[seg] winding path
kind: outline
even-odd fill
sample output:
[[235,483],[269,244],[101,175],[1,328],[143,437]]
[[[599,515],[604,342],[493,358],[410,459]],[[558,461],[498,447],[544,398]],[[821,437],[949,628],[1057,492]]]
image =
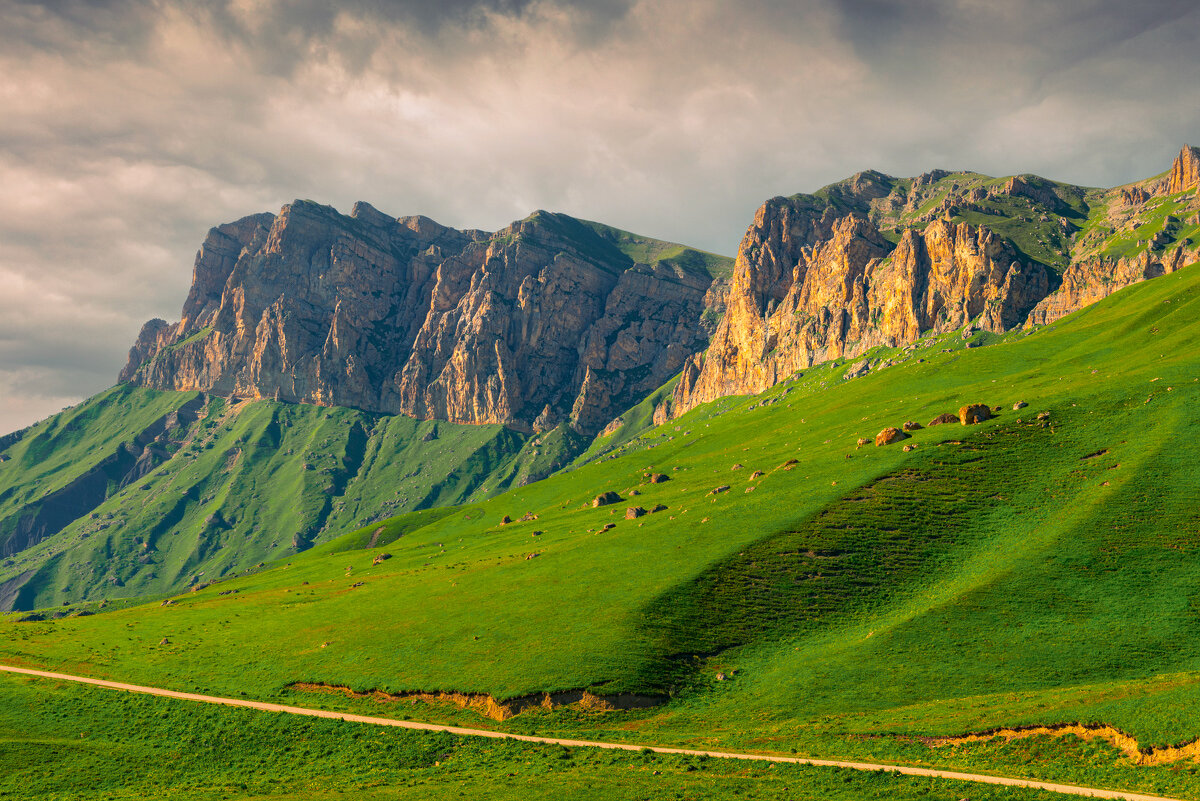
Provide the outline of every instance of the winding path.
[[0,672],[5,672],[86,684],[117,690],[236,707],[409,729],[446,732],[457,735],[519,740],[534,743],[634,751],[648,749],[656,753],[673,754],[845,768],[869,771],[886,771],[906,775],[932,777],[997,785],[1025,787],[1078,796],[1129,801],[1179,801],[1175,799],[1132,792],[1098,789],[1023,779],[905,766],[744,753],[709,751],[544,737],[390,719],[246,700],[203,695],[25,668],[0,665]]

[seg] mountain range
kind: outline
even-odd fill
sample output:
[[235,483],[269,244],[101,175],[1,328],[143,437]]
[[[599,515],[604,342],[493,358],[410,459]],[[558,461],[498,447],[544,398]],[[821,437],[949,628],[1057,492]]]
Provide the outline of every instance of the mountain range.
[[347,215],[307,200],[212,228],[195,258],[192,286],[177,323],[154,319],[143,326],[115,388],[0,442],[0,607],[26,609],[100,598],[152,596],[191,587],[306,550],[347,530],[400,513],[480,500],[614,453],[643,431],[722,397],[760,393],[819,363],[850,360],[855,377],[892,366],[896,350],[947,332],[999,334],[1045,326],[1132,283],[1173,272],[1200,256],[1200,149],[1185,146],[1167,173],[1103,191],[1026,175],[1003,178],[938,170],[907,180],[867,171],[808,195],[768,199],[756,213],[734,260],[544,210],[493,233],[448,228],[422,216],[392,218],[361,202]]
[[[999,178],[939,171],[904,180],[868,171],[813,193],[766,201],[732,260],[544,210],[494,233],[452,230],[422,217],[391,218],[361,203],[347,215],[306,200],[212,229],[201,247],[179,322],[146,324],[115,387],[0,441],[0,665],[52,672],[0,678],[0,792],[68,797],[108,794],[255,798],[352,792],[363,797],[443,798],[476,788],[487,797],[760,797],[1044,799],[1030,787],[964,789],[963,773],[1104,789],[1128,798],[1200,798],[1200,470],[1200,357],[1200,151],[1187,146],[1164,174],[1112,190],[1078,187],[1028,175]],[[540,745],[236,710],[60,683],[62,673],[230,699],[556,739]],[[706,758],[713,750],[954,771],[937,779]],[[649,754],[643,744],[693,749],[691,756]],[[579,745],[582,740],[630,745],[625,755]]]

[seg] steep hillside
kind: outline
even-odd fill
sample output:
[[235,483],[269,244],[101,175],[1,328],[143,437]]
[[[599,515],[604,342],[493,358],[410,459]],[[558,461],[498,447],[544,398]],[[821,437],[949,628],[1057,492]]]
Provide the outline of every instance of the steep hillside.
[[1185,146],[1168,174],[1108,191],[1068,185],[1029,175],[998,179],[977,174],[936,171],[908,180],[867,171],[811,195],[772,198],[761,207],[740,246],[727,300],[728,310],[705,352],[688,359],[671,400],[662,406],[660,420],[726,395],[760,392],[810,365],[835,358],[855,357],[875,347],[901,347],[928,333],[942,333],[972,325],[994,333],[1052,321],[1140,280],[1169,273],[1200,256],[1200,149]]
[[715,278],[731,271],[729,259],[558,214],[538,212],[495,233],[453,230],[421,216],[393,219],[360,202],[348,217],[309,201],[295,201],[277,215],[261,214],[212,229],[196,257],[193,285],[177,324],[151,320],[143,329],[119,380],[160,389],[199,390],[223,396],[300,402],[472,424],[496,423],[539,434],[565,422],[580,434],[591,434],[671,377],[708,338],[701,316],[719,314],[720,293],[709,293]]
[[[1200,787],[1184,763],[1136,765],[1108,746],[1076,739],[941,745],[938,737],[1034,724],[1103,723],[1149,746],[1185,744],[1200,735],[1200,623],[1193,600],[1200,571],[1196,404],[1200,399],[1200,363],[1191,345],[1200,333],[1200,268],[1192,267],[1127,289],[1044,329],[926,335],[907,347],[866,353],[875,368],[863,376],[843,359],[818,365],[755,397],[721,399],[625,441],[579,468],[477,503],[404,515],[358,531],[258,572],[158,604],[50,621],[2,623],[0,658],[8,662],[236,694],[462,720],[437,691],[487,694],[521,708],[528,693],[588,689],[618,706],[627,692],[661,705],[618,714],[561,709],[521,714],[498,726],[845,756],[890,755],[907,762],[979,767],[1069,781],[1090,777],[1132,788],[1196,796]],[[982,423],[930,425],[939,415],[972,403],[985,405],[991,417]],[[902,442],[876,447],[873,436],[909,421],[919,423]],[[358,699],[315,691],[314,684],[395,693]],[[621,500],[597,505],[607,491]]]
[[541,477],[566,464],[581,446],[563,429],[532,438],[498,425],[470,426],[375,414],[345,408],[225,399],[201,393],[162,392],[124,384],[29,429],[24,437],[4,450],[0,478],[0,609],[25,609],[87,599],[136,597],[182,591],[270,560],[292,556],[337,534],[401,512],[483,498]]

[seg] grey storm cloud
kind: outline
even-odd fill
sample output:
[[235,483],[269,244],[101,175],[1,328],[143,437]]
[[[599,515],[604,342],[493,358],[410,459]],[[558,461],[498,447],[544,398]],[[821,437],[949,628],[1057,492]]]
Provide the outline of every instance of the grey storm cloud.
[[814,189],[865,168],[910,176],[939,166],[1003,174],[1029,171],[1084,184],[1115,185],[1163,171],[1182,143],[1200,141],[1200,11],[1192,0],[1042,2],[1031,0],[842,0],[718,2],[714,0],[442,0],[435,2],[232,0],[225,2],[0,2],[0,432],[19,427],[111,385],[142,320],[176,317],[188,286],[192,256],[209,226],[306,196],[345,209],[360,198],[394,215],[424,213],[448,225],[495,229],[538,208],[553,209],[729,254],[764,198]]

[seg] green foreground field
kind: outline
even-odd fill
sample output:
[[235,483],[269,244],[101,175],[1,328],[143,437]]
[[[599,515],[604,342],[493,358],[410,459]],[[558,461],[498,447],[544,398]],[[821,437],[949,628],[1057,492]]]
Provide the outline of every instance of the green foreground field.
[[139,696],[44,680],[0,675],[0,798],[79,799],[331,799],[335,798],[396,799],[488,798],[493,799],[734,799],[777,798],[857,801],[861,799],[961,799],[967,792],[974,801],[1047,801],[1061,796],[1043,791],[974,785],[961,782],[828,768],[750,764],[728,760],[544,746],[373,727],[365,725],[199,705],[190,702]]
[[[187,690],[457,721],[540,733],[989,769],[1014,775],[1200,797],[1193,761],[1138,767],[1103,742],[1045,738],[938,748],[924,738],[1032,724],[1095,722],[1118,727],[1147,747],[1191,742],[1200,734],[1200,428],[1195,412],[1200,395],[1200,270],[1194,267],[1123,291],[1046,329],[991,336],[926,338],[909,349],[873,354],[895,364],[847,382],[844,363],[823,364],[755,398],[726,398],[636,437],[587,465],[476,504],[424,511],[375,524],[249,575],[152,605],[57,620],[0,623],[0,662]],[[455,709],[297,692],[296,681],[368,690],[488,693],[499,699],[572,688],[660,695],[666,702],[652,709],[607,714],[566,709],[524,713],[501,724]],[[921,423],[974,401],[1000,408],[994,421],[922,428],[901,446],[858,448],[857,440],[910,419]],[[592,499],[604,490],[621,493],[621,504],[593,508]],[[626,520],[627,507],[663,510]]]

